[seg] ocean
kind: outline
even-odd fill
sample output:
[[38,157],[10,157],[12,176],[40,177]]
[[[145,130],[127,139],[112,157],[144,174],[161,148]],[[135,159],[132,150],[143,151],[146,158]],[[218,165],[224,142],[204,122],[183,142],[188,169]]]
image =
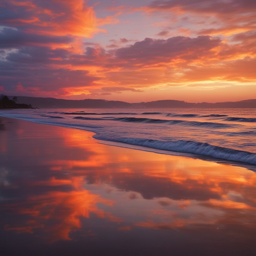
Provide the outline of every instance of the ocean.
[[195,157],[208,158],[212,159],[251,165],[256,165],[256,109],[164,109],[160,109],[55,109],[13,110],[5,110],[0,112],[0,116],[30,121],[36,123],[46,124],[79,129],[94,132],[94,138],[106,142],[122,143],[122,147],[126,145],[130,147],[139,146],[143,149],[158,150],[164,150],[169,153],[191,154]]

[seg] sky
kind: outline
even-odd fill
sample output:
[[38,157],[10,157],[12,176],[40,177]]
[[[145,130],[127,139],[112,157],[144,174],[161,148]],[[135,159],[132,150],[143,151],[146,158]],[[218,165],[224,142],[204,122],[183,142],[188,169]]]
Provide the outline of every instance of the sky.
[[96,0],[0,0],[0,95],[49,97],[69,99],[94,99],[117,100],[129,102],[141,102],[171,99],[192,102],[210,102],[235,101],[256,98],[256,0]]

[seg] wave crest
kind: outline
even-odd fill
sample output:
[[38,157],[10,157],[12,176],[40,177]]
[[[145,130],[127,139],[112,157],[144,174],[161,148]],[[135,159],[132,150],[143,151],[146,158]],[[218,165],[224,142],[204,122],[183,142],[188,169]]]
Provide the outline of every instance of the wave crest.
[[162,150],[172,151],[184,153],[189,153],[216,158],[224,160],[239,162],[249,164],[256,165],[256,154],[245,151],[241,151],[223,147],[215,146],[205,143],[190,141],[179,140],[177,141],[165,141],[146,139],[120,137],[122,138],[106,137],[96,135],[94,137],[101,140],[119,142],[129,144],[131,145],[142,146]]
[[225,119],[226,121],[241,122],[256,122],[256,118],[249,118],[235,117],[230,117]]

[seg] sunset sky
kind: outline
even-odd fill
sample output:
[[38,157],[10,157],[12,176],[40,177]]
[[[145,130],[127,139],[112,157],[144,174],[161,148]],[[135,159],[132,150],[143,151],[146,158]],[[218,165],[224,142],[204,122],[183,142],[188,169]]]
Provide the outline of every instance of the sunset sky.
[[115,0],[0,0],[0,94],[63,98],[68,99],[82,99],[89,98],[135,102],[169,99],[182,100],[190,102],[204,102],[235,101],[256,98],[256,0]]

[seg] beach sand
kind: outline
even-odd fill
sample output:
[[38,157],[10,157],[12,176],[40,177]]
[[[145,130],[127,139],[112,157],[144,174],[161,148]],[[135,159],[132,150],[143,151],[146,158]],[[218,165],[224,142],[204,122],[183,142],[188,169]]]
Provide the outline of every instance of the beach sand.
[[256,255],[256,173],[243,167],[186,157],[161,154],[101,144],[92,138],[93,133],[80,130],[40,124],[0,117],[0,255],[108,255]]

